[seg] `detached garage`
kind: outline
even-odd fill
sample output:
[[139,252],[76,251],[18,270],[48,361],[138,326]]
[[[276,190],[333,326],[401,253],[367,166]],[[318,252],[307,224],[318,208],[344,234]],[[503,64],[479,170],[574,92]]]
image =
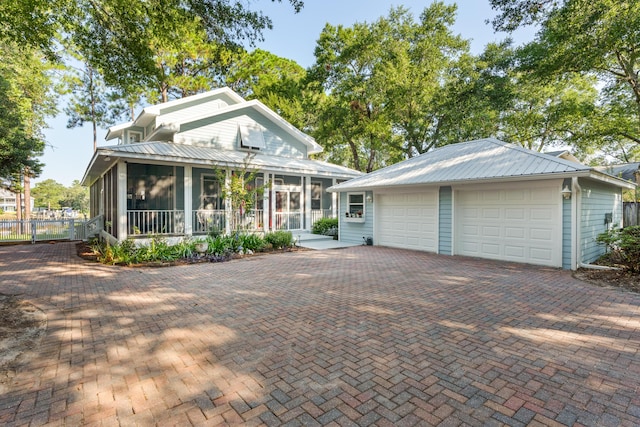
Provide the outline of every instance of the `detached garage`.
[[362,242],[370,237],[376,245],[419,250],[449,255],[461,255],[572,269],[595,260],[605,249],[594,241],[598,234],[614,226],[622,226],[622,189],[634,188],[634,184],[598,171],[567,156],[540,153],[494,139],[481,139],[447,146],[332,187],[328,190],[340,194],[340,240],[348,242]]

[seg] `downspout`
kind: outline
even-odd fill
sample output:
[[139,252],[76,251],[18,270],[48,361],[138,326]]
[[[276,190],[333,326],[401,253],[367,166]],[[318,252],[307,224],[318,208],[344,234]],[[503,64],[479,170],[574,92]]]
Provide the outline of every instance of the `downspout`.
[[576,268],[582,268],[600,270],[620,270],[619,268],[606,266],[601,266],[582,262],[581,237],[579,220],[581,217],[581,204],[577,196],[582,197],[582,190],[578,182],[578,177],[572,177],[572,184],[574,197],[572,197],[572,213],[573,217],[572,219],[575,236],[575,249],[572,256],[576,256],[578,262],[572,263]]
[[572,189],[573,193],[572,202],[572,233],[574,240],[573,239],[572,258],[572,265],[576,269],[580,267],[582,256],[581,257],[580,232],[580,224],[581,212],[578,212],[580,205],[578,198],[581,197],[582,190],[578,182],[578,177],[572,177]]

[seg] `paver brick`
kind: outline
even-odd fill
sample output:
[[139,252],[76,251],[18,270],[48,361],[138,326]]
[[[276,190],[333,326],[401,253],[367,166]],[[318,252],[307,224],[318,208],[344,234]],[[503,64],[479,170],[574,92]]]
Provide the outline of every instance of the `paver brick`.
[[216,263],[160,268],[122,268],[85,262],[74,255],[74,243],[0,247],[0,293],[20,295],[48,314],[47,333],[36,352],[25,360],[0,394],[0,423],[7,425],[257,425],[395,426],[430,425],[545,425],[640,425],[640,373],[638,323],[640,316],[640,295],[592,286],[574,279],[569,272],[554,269],[367,246],[324,252],[301,251]]

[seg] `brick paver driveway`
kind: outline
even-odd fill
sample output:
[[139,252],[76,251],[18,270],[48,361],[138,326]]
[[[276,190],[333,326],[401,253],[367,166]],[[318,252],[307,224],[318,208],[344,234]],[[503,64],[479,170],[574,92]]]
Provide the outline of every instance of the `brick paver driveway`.
[[595,287],[573,279],[569,273],[557,270],[364,246],[323,252],[308,251],[256,257],[226,263],[157,268],[116,268],[84,262],[75,256],[73,243],[0,248],[0,293],[21,294],[48,313],[48,331],[39,348],[0,395],[0,424],[5,425],[298,425],[640,425],[640,295]]

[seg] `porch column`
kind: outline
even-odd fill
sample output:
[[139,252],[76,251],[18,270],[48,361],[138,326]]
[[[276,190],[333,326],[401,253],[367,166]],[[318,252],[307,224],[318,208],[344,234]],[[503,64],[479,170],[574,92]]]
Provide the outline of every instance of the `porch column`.
[[304,204],[305,226],[305,230],[312,230],[312,222],[311,193],[311,176],[307,175],[305,178],[304,195],[305,193]]
[[269,187],[269,218],[271,219],[269,222],[269,231],[273,231],[275,224],[275,220],[276,220],[274,212],[275,212],[276,208],[275,194],[273,190],[274,183],[275,179],[275,174],[269,174],[271,180],[271,184]]
[[[332,194],[331,192],[332,202],[332,217],[335,218],[338,216],[338,193],[334,192]],[[333,178],[332,186],[335,186],[337,183],[337,179]]]
[[185,166],[184,169],[184,236],[192,236],[193,232],[193,216],[192,179],[192,166]]
[[270,189],[271,185],[270,180],[270,174],[264,171],[263,176],[263,182],[265,186],[262,197],[263,199],[262,208],[263,206],[262,213],[262,219],[261,219],[263,226],[263,230],[265,233],[269,231],[269,222],[270,196]]
[[[230,236],[231,232],[231,226],[233,211],[232,213],[231,200],[228,196],[225,199],[225,215],[226,219],[225,224],[225,234]],[[225,175],[225,181],[224,185],[227,190],[230,188],[232,171],[229,169],[227,169]]]
[[127,239],[128,224],[127,211],[127,165],[125,162],[119,161],[116,166],[117,176],[117,214],[118,222],[117,220],[118,240],[123,241]]

